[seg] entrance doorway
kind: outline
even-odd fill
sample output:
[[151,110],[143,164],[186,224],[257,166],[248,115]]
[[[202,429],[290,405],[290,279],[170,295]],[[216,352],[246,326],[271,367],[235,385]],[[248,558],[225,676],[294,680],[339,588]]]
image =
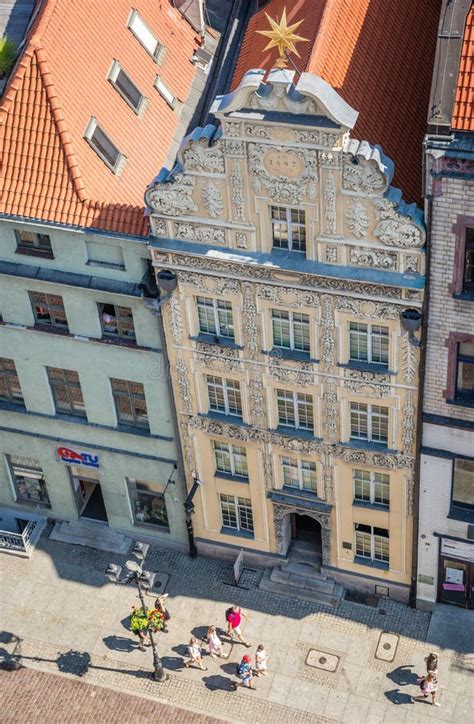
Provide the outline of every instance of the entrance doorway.
[[305,552],[313,557],[321,558],[322,552],[322,537],[321,524],[316,520],[310,516],[294,513],[291,517],[291,530],[292,544],[291,548],[292,552],[297,551]]
[[71,480],[80,519],[99,521],[107,523],[108,519],[99,481],[98,474],[93,471],[85,470],[83,468],[71,466]]
[[439,578],[439,586],[438,597],[441,602],[453,604],[467,608],[474,609],[474,563],[448,558],[441,555],[439,569],[440,573]]

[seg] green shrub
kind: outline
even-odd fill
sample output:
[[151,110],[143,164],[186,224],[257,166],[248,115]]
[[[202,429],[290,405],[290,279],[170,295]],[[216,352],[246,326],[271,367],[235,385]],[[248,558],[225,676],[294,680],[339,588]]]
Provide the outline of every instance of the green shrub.
[[15,43],[7,37],[0,38],[0,76],[4,76],[10,71],[14,64],[16,56],[17,51],[17,47]]

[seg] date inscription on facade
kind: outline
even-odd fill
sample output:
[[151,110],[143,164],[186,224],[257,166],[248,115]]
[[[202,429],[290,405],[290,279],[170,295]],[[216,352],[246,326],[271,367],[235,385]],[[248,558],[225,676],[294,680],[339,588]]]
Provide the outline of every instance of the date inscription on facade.
[[304,169],[304,164],[302,159],[297,155],[290,151],[269,151],[264,155],[263,164],[268,174],[274,176],[282,176],[288,178],[298,178],[302,173]]

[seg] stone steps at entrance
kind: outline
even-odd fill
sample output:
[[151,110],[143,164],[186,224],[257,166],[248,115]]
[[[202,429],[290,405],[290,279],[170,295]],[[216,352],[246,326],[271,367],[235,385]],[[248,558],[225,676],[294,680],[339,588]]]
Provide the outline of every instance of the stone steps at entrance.
[[127,553],[132,543],[132,539],[122,534],[116,532],[107,526],[91,522],[82,521],[72,522],[59,522],[55,524],[53,530],[50,535],[50,539],[59,541],[88,547],[109,552],[123,553]]
[[320,568],[321,561],[317,564],[318,565],[301,561],[292,561],[290,556],[289,562],[282,563],[280,567],[282,571],[292,574],[308,577],[323,581],[327,579],[327,574],[321,573]]
[[[259,585],[259,589],[288,597],[292,597],[301,600],[308,601],[334,609],[338,607],[342,597],[343,591],[343,587],[333,581],[327,581],[322,583],[331,583],[333,587],[331,593],[312,587],[297,586],[294,577],[291,582],[283,583],[272,580],[275,572],[283,573],[277,568],[272,569],[266,569]],[[312,581],[313,586],[316,581]]]
[[320,578],[319,579],[297,574],[282,570],[278,567],[272,569],[270,576],[270,581],[297,588],[308,589],[330,595],[332,595],[336,584],[334,580],[327,580]]

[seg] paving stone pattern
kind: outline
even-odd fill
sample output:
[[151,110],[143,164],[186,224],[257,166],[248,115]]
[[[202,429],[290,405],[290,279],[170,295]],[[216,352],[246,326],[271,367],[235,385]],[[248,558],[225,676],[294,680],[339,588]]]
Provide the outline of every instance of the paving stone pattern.
[[[440,708],[411,700],[419,692],[415,675],[424,671],[423,657],[434,647],[427,639],[431,615],[382,598],[377,608],[342,601],[336,610],[263,591],[257,587],[263,571],[245,571],[246,590],[232,586],[232,567],[226,563],[202,558],[193,560],[183,554],[163,548],[152,547],[145,564],[148,569],[169,575],[167,588],[170,613],[169,633],[158,635],[159,651],[170,678],[164,685],[153,681],[151,649],[139,652],[136,639],[128,629],[129,608],[138,601],[132,586],[119,586],[106,582],[103,574],[109,561],[122,565],[127,557],[49,540],[46,530],[31,560],[2,555],[0,561],[0,652],[7,662],[18,662],[37,671],[60,672],[72,679],[130,692],[233,722],[343,722],[373,724],[388,722],[468,721],[474,709],[472,678],[474,660],[468,655],[460,655],[443,643],[440,664]],[[234,602],[250,613],[250,624],[244,624],[244,634],[252,642],[251,655],[258,643],[264,643],[271,655],[268,676],[256,678],[257,691],[234,690],[236,664],[246,649],[239,643],[229,644],[223,634],[225,609]],[[227,660],[203,657],[208,670],[183,669],[183,658],[191,633],[203,641],[208,624],[218,625],[230,656]],[[396,657],[392,663],[374,658],[382,631],[399,635]],[[305,663],[311,648],[340,658],[334,673],[309,666]]]

